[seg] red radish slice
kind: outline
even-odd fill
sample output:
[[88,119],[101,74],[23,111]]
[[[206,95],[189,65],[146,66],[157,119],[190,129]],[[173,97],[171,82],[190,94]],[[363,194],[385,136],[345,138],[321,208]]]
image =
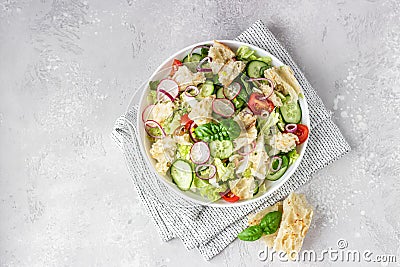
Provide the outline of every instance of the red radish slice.
[[157,97],[158,101],[174,101],[174,99],[178,96],[179,92],[179,85],[173,80],[168,78],[166,79],[161,80],[157,88]]
[[[213,178],[216,174],[216,166],[211,164],[204,164],[196,166],[195,171],[196,176],[201,179],[204,180],[208,180]],[[207,168],[210,170],[208,175],[207,176],[199,174],[201,173],[199,172],[206,170]]]
[[212,108],[215,113],[223,117],[227,118],[232,116],[235,112],[235,108],[232,102],[227,99],[223,98],[216,98],[218,99],[214,99],[212,103]]
[[190,157],[192,161],[196,164],[202,164],[208,161],[210,157],[210,150],[208,144],[202,141],[201,141],[194,144],[193,145],[190,152]]
[[194,141],[192,142],[198,142],[202,140],[197,139],[195,136],[194,132],[194,128],[198,127],[197,126],[195,122],[193,121],[190,125],[188,130],[190,138]]
[[224,87],[223,89],[223,93],[226,98],[230,100],[232,100],[238,96],[242,89],[242,88],[241,84],[237,82],[232,82],[228,87]]
[[[166,99],[168,99],[172,102],[174,101],[174,97],[172,97],[172,95],[168,92],[163,89],[159,89],[158,91],[157,100],[161,102],[166,101]],[[166,97],[168,98],[165,98]]]
[[[165,137],[166,135],[165,131],[164,130],[160,124],[156,121],[152,120],[147,120],[144,124],[145,131],[146,131],[148,135],[152,137],[157,139],[161,139]],[[150,129],[154,129],[157,128],[160,130],[161,134],[162,135],[155,135],[151,133]]]
[[146,106],[142,113],[142,121],[144,122],[148,120],[150,116],[151,112],[155,105],[154,104],[150,104],[152,105],[148,105],[147,108]]
[[254,140],[251,144],[248,144],[242,147],[237,151],[238,153],[239,154],[244,156],[248,155],[253,152],[256,146],[256,144]]
[[194,97],[198,95],[200,91],[197,87],[192,85],[193,86],[187,86],[185,90],[185,94],[189,97]]

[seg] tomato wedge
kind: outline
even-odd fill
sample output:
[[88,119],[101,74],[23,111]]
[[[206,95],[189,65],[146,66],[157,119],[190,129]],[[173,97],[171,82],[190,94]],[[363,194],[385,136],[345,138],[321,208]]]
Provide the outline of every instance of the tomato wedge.
[[309,130],[307,126],[302,124],[297,124],[297,128],[294,134],[298,136],[299,140],[296,144],[299,145],[305,142],[307,139],[309,135]]
[[225,193],[220,193],[222,198],[226,201],[229,202],[233,203],[238,201],[240,199],[239,197],[235,195],[229,190],[227,193],[223,192]]
[[181,125],[184,125],[185,126],[185,130],[188,130],[190,126],[193,121],[193,120],[190,119],[188,115],[189,114],[184,114],[181,118]]
[[176,59],[174,59],[173,62],[171,71],[170,75],[173,76],[178,69],[180,65],[181,67],[183,64],[182,62]]
[[268,111],[270,113],[272,112],[274,108],[274,104],[269,100],[267,99],[263,99],[265,98],[264,95],[263,95],[259,93],[252,93],[250,96],[248,103],[248,105],[252,112],[256,115],[262,115],[260,114],[264,111]]

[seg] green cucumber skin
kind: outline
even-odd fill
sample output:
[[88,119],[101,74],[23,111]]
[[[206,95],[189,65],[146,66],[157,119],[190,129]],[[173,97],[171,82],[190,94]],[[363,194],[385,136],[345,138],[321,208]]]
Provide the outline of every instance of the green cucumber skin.
[[[172,178],[172,180],[177,186],[180,190],[185,191],[189,190],[193,182],[193,177],[194,173],[193,170],[192,165],[189,161],[181,159],[176,159],[172,164],[170,168],[170,174]],[[175,169],[175,167],[174,167],[178,161],[186,162],[185,163],[189,166],[191,171],[190,176],[191,174],[191,179],[190,183],[188,187],[182,188],[181,184],[182,179],[179,179],[178,175],[182,175],[183,174],[178,172],[182,172],[183,171],[176,170],[176,172],[174,171]],[[176,173],[177,171],[178,173]],[[183,175],[185,175],[184,173]],[[188,175],[187,173],[186,175]]]
[[[296,104],[296,108],[294,109],[288,107],[288,101],[290,100],[290,96],[288,96],[287,95],[286,100],[280,108],[279,110],[281,115],[284,122],[288,124],[297,124],[301,122],[302,116],[302,111],[298,101]],[[289,112],[291,112],[295,113],[295,116],[293,118],[289,117]]]
[[223,88],[222,88],[218,89],[218,90],[216,94],[216,97],[219,98],[225,98],[225,95],[223,93]]
[[266,179],[271,181],[275,181],[281,178],[285,173],[289,166],[289,160],[287,156],[285,155],[283,155],[281,156],[282,160],[282,165],[281,169],[274,173],[266,175]]
[[214,95],[215,87],[211,80],[210,82],[208,80],[200,86],[200,96],[203,97],[211,96],[213,93]]
[[189,55],[186,56],[182,61],[183,63],[194,62],[200,62],[202,58],[202,56],[201,55],[197,53],[193,53],[189,61]]
[[246,70],[247,75],[251,78],[258,78],[262,77],[260,74],[260,72],[261,68],[266,67],[268,67],[268,64],[262,61],[256,60],[252,60],[254,61],[250,61],[247,65]]

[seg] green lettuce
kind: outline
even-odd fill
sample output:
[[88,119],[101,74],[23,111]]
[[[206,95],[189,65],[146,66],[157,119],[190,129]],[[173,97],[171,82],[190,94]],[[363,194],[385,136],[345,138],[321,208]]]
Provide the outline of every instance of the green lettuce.
[[272,66],[272,58],[268,56],[260,57],[257,56],[255,50],[250,49],[248,46],[242,46],[237,50],[236,55],[237,59],[242,61],[246,61],[257,60],[262,61],[268,64],[268,68],[271,68]]
[[186,145],[178,144],[177,147],[177,157],[182,159],[189,160],[190,160],[190,152],[192,145]]
[[218,158],[215,158],[214,161],[214,165],[216,166],[217,170],[217,182],[224,182],[230,179],[234,178],[234,172],[235,166],[233,163],[229,163],[225,166],[223,162]]
[[289,165],[292,165],[299,157],[300,156],[296,150],[297,149],[294,149],[287,154],[288,158],[289,156]]

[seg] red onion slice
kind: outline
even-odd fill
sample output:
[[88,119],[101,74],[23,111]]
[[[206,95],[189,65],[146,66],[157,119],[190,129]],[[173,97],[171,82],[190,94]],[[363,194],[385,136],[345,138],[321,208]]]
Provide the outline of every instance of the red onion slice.
[[[281,169],[282,163],[282,158],[278,156],[275,156],[271,158],[270,170],[273,172],[276,172]],[[275,160],[278,160],[278,164],[277,168],[273,168],[273,165]]]
[[196,164],[203,164],[207,162],[209,160],[210,156],[210,150],[208,144],[202,141],[198,142],[196,142],[191,148],[190,153],[190,157],[192,161]]
[[271,88],[271,89],[270,93],[266,96],[265,95],[262,99],[261,97],[260,100],[264,100],[270,97],[272,94],[274,90],[274,84],[272,80],[267,78],[251,78],[247,80],[251,82],[258,81],[268,81]]
[[242,89],[242,88],[241,84],[237,82],[232,82],[228,87],[224,87],[223,89],[223,93],[226,98],[230,100],[232,100],[238,96]]
[[152,109],[152,107],[153,109],[155,105],[154,104],[150,104],[152,105],[147,105],[149,106],[145,107],[142,113],[142,119],[143,123],[148,120],[149,117],[151,113]]
[[[189,97],[193,97],[197,96],[200,92],[200,89],[199,91],[198,87],[191,85],[192,86],[187,86],[185,90],[185,94]],[[194,92],[193,94],[188,92],[192,90],[193,90]]]
[[197,49],[201,48],[210,49],[210,47],[205,45],[200,45],[196,46],[190,51],[189,56],[190,58],[192,56],[193,52]]
[[212,69],[210,68],[202,68],[202,66],[206,61],[210,62],[210,58],[208,57],[206,57],[202,59],[199,63],[196,69],[199,72],[212,72]]
[[182,125],[178,127],[174,130],[174,135],[177,136],[181,136],[185,134],[186,130],[184,125]]
[[231,191],[229,187],[228,189],[222,192],[219,192],[219,194],[221,197],[226,195]]
[[[214,178],[216,174],[216,166],[212,164],[202,164],[197,166],[196,165],[195,172],[196,176],[200,179],[204,180],[208,180]],[[200,172],[206,170],[204,169],[209,168],[209,174],[206,176],[200,174]]]
[[[144,124],[145,127],[144,128],[147,134],[152,137],[157,139],[161,139],[165,137],[166,135],[165,131],[164,130],[160,124],[156,121],[152,120],[147,120]],[[159,135],[155,135],[150,132],[150,129],[155,129],[153,128],[158,128],[161,132],[161,136]]]
[[188,130],[190,138],[194,141],[192,142],[198,142],[202,140],[197,139],[195,136],[194,131],[193,131],[195,127],[197,127],[196,123],[193,121],[190,125]]
[[256,142],[254,140],[253,142],[242,147],[237,151],[238,153],[239,154],[244,156],[248,155],[253,152],[256,146]]
[[297,124],[288,124],[285,126],[285,130],[289,133],[294,133],[297,129]]
[[232,102],[227,99],[223,98],[217,98],[213,100],[212,104],[212,108],[215,113],[223,117],[227,118],[232,116],[235,112],[235,108]]

